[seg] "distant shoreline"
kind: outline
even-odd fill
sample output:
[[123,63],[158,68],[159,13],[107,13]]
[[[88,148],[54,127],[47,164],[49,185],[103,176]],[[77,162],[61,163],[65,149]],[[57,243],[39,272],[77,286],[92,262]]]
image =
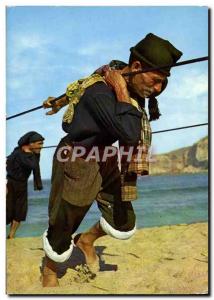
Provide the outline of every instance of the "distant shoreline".
[[[210,224],[209,223],[208,221],[194,221],[196,222],[186,223],[171,224],[159,225],[161,226],[154,225],[156,226],[150,226],[140,227],[138,228],[137,226],[137,231],[140,231],[146,229],[153,229],[158,228],[160,229],[164,227],[171,226],[187,226],[197,224],[202,224],[206,223]],[[19,237],[15,237],[15,239],[21,239],[42,238],[42,233],[41,235],[35,236],[27,236]],[[77,231],[78,233],[78,230]]]
[[[147,177],[153,176],[151,177],[160,176],[166,176],[164,175],[168,176],[172,175],[172,176],[176,175],[174,176],[181,175],[196,175],[200,174],[203,175],[208,174],[208,170],[204,170],[206,171],[194,172],[186,172],[170,173],[165,173],[155,174],[151,174],[142,176],[138,176],[140,177],[149,176]],[[49,179],[41,179],[44,181],[50,181],[51,179],[51,178]],[[33,183],[33,180],[30,180],[27,182],[32,183]]]
[[[208,221],[204,220],[202,221],[197,221],[189,223],[185,223],[171,224],[166,224],[158,226],[157,225],[151,226],[137,227],[137,231],[140,231],[146,229],[153,229],[158,228],[160,229],[167,226],[187,226],[197,224],[209,223]],[[43,233],[39,235],[32,236],[28,235],[30,236],[15,237],[15,241],[17,239],[24,239],[28,238],[30,239],[37,238],[41,238],[42,240],[42,235]],[[76,232],[80,232],[78,229]],[[7,234],[6,235],[7,237]]]
[[166,176],[171,176],[176,175],[174,176],[181,175],[195,175],[199,174],[203,175],[208,174],[208,170],[203,170],[205,171],[193,172],[185,172],[169,173],[162,173],[150,174],[147,176],[163,176],[161,175]]
[[[156,226],[160,226],[184,223],[206,222],[208,219],[208,173],[187,174],[176,174],[144,176],[139,177],[137,185],[138,195],[138,200],[132,202],[136,215],[138,228],[152,228]],[[43,182],[44,189],[39,193],[33,190],[33,183],[29,184],[29,205],[28,216],[25,223],[24,221],[16,235],[21,237],[40,236],[47,227],[48,221],[48,201],[51,185],[51,181],[47,180]],[[100,218],[100,213],[95,200],[86,217],[81,224],[78,231],[84,231],[95,223]]]

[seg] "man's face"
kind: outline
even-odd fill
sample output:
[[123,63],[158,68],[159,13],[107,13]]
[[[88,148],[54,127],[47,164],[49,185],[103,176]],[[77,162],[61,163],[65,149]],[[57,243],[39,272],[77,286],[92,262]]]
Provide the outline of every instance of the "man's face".
[[42,146],[43,148],[43,141],[36,141],[38,142],[34,142],[29,144],[29,149],[34,153],[39,154],[41,151]]
[[[137,74],[130,78],[130,82],[129,82],[131,86],[138,95],[144,98],[148,98],[151,94],[160,92],[163,84],[166,79],[165,75],[157,71],[152,71],[154,72],[149,72]],[[137,71],[142,70],[142,65],[139,61],[135,61],[131,66],[131,71]]]

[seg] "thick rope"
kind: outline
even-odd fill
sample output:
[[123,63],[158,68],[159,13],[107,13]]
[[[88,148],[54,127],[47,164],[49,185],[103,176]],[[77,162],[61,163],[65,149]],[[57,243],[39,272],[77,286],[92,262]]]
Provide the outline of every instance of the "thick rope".
[[[202,124],[198,124],[186,126],[174,128],[164,130],[156,131],[152,132],[152,134],[154,134],[166,132],[178,130],[190,128],[202,126],[208,125],[208,123],[200,123]],[[42,149],[55,148],[58,146],[56,145],[52,145],[50,146],[46,146],[42,147]]]
[[[209,57],[207,55],[206,57],[202,57],[194,59],[183,61],[175,64],[164,66],[152,68],[146,68],[140,71],[125,73],[124,72],[123,76],[131,76],[136,74],[148,72],[166,68],[179,66],[189,64],[203,61],[208,60]],[[41,105],[36,107],[11,116],[7,117],[6,120],[9,120],[20,116],[43,108],[43,105]],[[53,100],[52,103],[53,103],[62,98],[67,94],[64,93]]]
[[208,56],[204,57],[202,57],[194,59],[184,61],[176,63],[171,65],[167,65],[156,67],[149,67],[142,70],[137,71],[133,72],[124,73],[123,76],[129,76],[141,73],[156,71],[162,69],[168,68],[175,67],[188,64],[199,62],[203,61],[208,60]]

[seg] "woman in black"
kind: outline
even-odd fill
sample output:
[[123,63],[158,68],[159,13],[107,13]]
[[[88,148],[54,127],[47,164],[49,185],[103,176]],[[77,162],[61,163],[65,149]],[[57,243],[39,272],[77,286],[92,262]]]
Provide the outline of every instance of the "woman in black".
[[40,190],[43,188],[40,173],[40,168],[39,163],[40,157],[40,153],[43,143],[44,138],[38,133],[33,131],[27,133],[20,138],[18,142],[18,146],[13,151],[7,158],[7,185],[6,208],[6,223],[11,224],[9,233],[8,238],[14,238],[16,232],[19,226],[21,221],[25,221],[27,212],[27,185],[28,179],[32,171],[34,176],[34,190]]

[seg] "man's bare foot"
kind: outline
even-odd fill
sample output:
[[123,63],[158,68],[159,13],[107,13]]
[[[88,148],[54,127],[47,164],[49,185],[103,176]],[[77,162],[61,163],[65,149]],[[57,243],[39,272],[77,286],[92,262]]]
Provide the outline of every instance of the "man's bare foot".
[[8,234],[7,239],[14,239],[14,237],[13,237],[9,235]]
[[13,220],[11,223],[10,228],[10,230],[7,238],[9,239],[13,239],[15,236],[16,232],[19,227],[21,223],[17,221]]
[[97,254],[96,253],[95,248],[92,243],[88,242],[87,238],[84,238],[84,234],[79,234],[75,236],[74,241],[75,245],[79,248],[81,249],[81,250],[84,254],[86,262],[89,268],[92,273],[97,273],[99,270],[99,258]]
[[41,279],[42,279],[42,286],[45,287],[55,287],[59,286],[59,283],[57,278],[56,263],[48,258],[47,256],[45,259],[45,264],[43,268]]

